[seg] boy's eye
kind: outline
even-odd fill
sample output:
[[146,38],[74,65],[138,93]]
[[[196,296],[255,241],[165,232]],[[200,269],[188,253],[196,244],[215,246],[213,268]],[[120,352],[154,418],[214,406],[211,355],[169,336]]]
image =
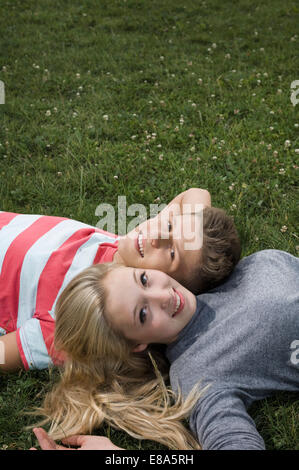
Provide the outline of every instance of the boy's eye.
[[170,221],[168,221],[168,229],[170,233],[172,229],[172,225]]
[[146,319],[146,309],[144,308],[143,307],[140,311],[139,315],[140,321],[143,325],[145,323]]
[[171,255],[172,261],[175,257],[175,253],[174,249],[171,249]]
[[148,280],[147,276],[145,272],[143,272],[140,277],[141,282],[144,287],[145,285],[146,287]]

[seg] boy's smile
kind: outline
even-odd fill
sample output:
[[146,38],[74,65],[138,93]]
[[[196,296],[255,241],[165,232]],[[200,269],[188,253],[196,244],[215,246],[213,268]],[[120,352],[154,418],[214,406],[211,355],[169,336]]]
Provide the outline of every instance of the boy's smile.
[[127,267],[121,267],[110,272],[105,281],[105,286],[107,290],[107,320],[128,339],[132,340],[139,347],[135,350],[141,350],[151,343],[158,343],[167,344],[173,342],[192,317],[196,309],[196,298],[193,294],[163,272],[155,270],[146,270]]

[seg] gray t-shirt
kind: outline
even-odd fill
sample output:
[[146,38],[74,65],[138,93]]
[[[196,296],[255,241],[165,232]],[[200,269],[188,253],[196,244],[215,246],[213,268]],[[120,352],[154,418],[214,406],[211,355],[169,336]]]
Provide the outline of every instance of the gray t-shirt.
[[254,401],[265,398],[278,391],[299,391],[299,259],[288,253],[276,250],[264,250],[251,255],[241,260],[228,280],[220,286],[197,297],[197,309],[191,320],[180,333],[178,339],[167,347],[166,354],[171,363],[170,372],[171,385],[176,390],[178,385],[185,396],[198,381],[201,387],[211,384],[198,401],[190,417],[190,426],[204,449],[265,449],[264,441],[257,431],[254,422],[246,410]]

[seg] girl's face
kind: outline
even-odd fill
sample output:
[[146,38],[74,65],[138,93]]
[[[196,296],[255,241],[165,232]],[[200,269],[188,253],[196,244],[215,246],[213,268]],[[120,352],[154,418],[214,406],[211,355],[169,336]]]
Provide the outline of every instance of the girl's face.
[[110,272],[105,279],[105,286],[108,293],[106,307],[107,317],[111,324],[128,339],[133,340],[136,344],[135,351],[142,351],[149,343],[157,343],[168,344],[174,341],[180,332],[189,322],[196,310],[196,297],[192,293],[166,274],[160,271],[126,267],[120,267]]

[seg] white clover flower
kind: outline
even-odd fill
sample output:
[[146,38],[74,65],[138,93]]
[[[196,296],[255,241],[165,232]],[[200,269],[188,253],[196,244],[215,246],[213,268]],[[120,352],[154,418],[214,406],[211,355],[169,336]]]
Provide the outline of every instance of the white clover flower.
[[296,154],[299,154],[299,148],[294,150]]
[[51,116],[51,111],[49,110],[47,110],[45,114],[47,116]]
[[280,168],[279,171],[279,173],[280,175],[284,175],[285,173],[285,169],[284,168]]
[[280,230],[282,233],[286,232],[288,228],[287,227],[285,224],[284,226],[282,226]]
[[101,116],[103,117],[103,119],[107,121],[109,118],[109,117],[110,116],[106,115]]
[[291,144],[290,140],[286,140],[284,144],[285,148],[289,148]]

